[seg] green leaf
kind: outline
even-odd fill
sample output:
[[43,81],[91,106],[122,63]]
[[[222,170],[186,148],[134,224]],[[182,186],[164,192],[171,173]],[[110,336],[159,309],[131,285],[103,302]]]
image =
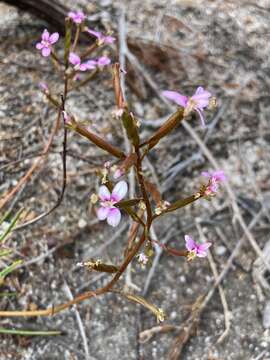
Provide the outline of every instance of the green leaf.
[[7,236],[12,230],[15,226],[24,210],[24,208],[20,209],[12,220],[10,224],[4,232],[4,233],[0,235],[0,243],[2,242],[4,243],[7,237]]
[[17,266],[23,262],[22,260],[19,260],[15,261],[10,265],[5,268],[5,269],[0,272],[0,284],[2,279],[2,282],[4,278],[10,273],[15,270]]
[[72,22],[70,18],[67,18],[65,21],[65,38],[64,55],[64,61],[67,68],[68,63],[68,59],[70,51],[71,43],[71,37],[72,33],[71,32],[72,26]]
[[135,147],[139,145],[139,139],[138,128],[136,124],[136,121],[132,114],[125,110],[122,116],[122,120],[123,126],[124,126],[127,133],[128,138]]

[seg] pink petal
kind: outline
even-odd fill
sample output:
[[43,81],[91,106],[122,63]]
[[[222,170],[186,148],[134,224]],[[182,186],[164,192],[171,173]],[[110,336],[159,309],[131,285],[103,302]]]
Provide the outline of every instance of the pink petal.
[[76,13],[72,11],[71,10],[68,14],[68,18],[69,16],[72,20],[76,15]]
[[205,242],[207,243],[197,244],[197,249],[196,254],[197,252],[197,257],[206,257],[207,255],[207,250],[212,244],[209,242]]
[[78,17],[83,21],[86,17],[86,16],[82,11],[78,11],[77,13],[77,17]]
[[102,35],[101,32],[99,32],[92,30],[89,28],[87,28],[87,32],[92,35],[99,39],[103,36]]
[[226,177],[223,170],[221,170],[213,172],[212,176],[215,177],[217,181],[224,182],[226,179]]
[[36,46],[37,49],[40,50],[45,46],[41,43],[37,43]]
[[109,189],[104,185],[102,185],[99,189],[99,194],[98,194],[100,199],[103,201],[105,201],[110,200],[111,196]]
[[188,235],[184,235],[186,236],[183,238],[185,238],[186,246],[187,250],[191,251],[195,249],[196,248],[196,244],[194,240]]
[[80,65],[79,68],[81,71],[85,71],[88,70],[88,67],[86,63],[84,63]]
[[194,95],[192,95],[202,99],[203,98],[208,98],[212,96],[211,93],[203,89],[205,88],[202,87],[198,87]]
[[74,65],[79,65],[81,62],[81,60],[79,56],[73,52],[72,51],[69,55],[69,62]]
[[207,256],[207,252],[199,251],[197,251],[196,256],[202,258],[202,257],[206,257]]
[[119,223],[121,219],[121,213],[119,209],[115,208],[110,208],[109,211],[107,218],[107,220],[108,224],[114,227],[116,227]]
[[46,93],[47,92],[49,92],[49,89],[47,84],[43,82],[40,82],[39,85],[40,89]]
[[52,34],[49,38],[50,43],[53,44],[57,42],[59,38],[59,33],[56,32]]
[[89,60],[85,63],[83,64],[87,66],[87,69],[91,70],[96,68],[97,62],[94,60]]
[[48,47],[44,47],[42,50],[42,54],[44,57],[48,57],[50,55],[51,51],[52,50]]
[[210,172],[205,171],[200,174],[205,177],[210,177],[211,176]]
[[205,90],[201,87],[200,87],[196,90],[195,94],[192,97],[192,99],[196,101],[198,107],[203,109],[203,108],[208,106],[209,104],[209,100],[212,95],[211,94],[211,93]]
[[97,211],[97,216],[99,220],[105,220],[107,217],[110,209],[107,207],[100,207]]
[[48,41],[49,39],[50,34],[49,33],[47,30],[48,29],[45,29],[42,34],[42,40],[44,41]]
[[117,183],[113,189],[112,193],[112,197],[114,201],[118,202],[125,197],[126,194],[128,189],[127,183],[125,181],[121,181]]
[[183,107],[186,107],[188,100],[189,99],[185,96],[180,94],[180,93],[173,91],[167,91],[167,90],[162,92],[162,95],[173,101],[179,105]]
[[98,66],[104,66],[109,65],[111,61],[108,57],[104,56],[102,57],[100,57],[97,61]]
[[210,242],[206,242],[204,243],[198,244],[197,247],[198,251],[205,251],[213,244]]
[[111,44],[117,39],[111,36],[105,36],[104,39],[104,43],[107,44]]

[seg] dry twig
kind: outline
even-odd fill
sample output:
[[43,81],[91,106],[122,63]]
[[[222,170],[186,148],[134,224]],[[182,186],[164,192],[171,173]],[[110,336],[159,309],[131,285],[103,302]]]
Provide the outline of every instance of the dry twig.
[[[220,335],[217,341],[217,343],[221,343],[229,333],[231,322],[231,313],[229,309],[225,294],[223,287],[219,284],[218,286],[218,290],[220,295],[221,302],[223,307],[224,314],[225,328],[224,332]],[[208,252],[208,259],[215,281],[217,281],[218,277],[218,273],[216,265],[210,250]],[[206,238],[205,237],[200,224],[197,220],[196,224],[200,237],[203,241],[203,242],[207,242]]]
[[[90,354],[88,344],[88,342],[84,327],[79,311],[77,309],[76,304],[74,308],[76,318],[83,342],[84,349],[85,353],[85,358],[86,360],[90,360]],[[64,281],[64,285],[63,287],[66,294],[70,301],[74,299],[71,291],[66,281]]]

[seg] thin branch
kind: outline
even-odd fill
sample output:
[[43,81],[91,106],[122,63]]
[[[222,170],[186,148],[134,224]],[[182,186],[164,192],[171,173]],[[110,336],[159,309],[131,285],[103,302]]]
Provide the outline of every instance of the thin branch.
[[[229,309],[224,290],[223,289],[221,285],[219,283],[218,288],[218,289],[221,301],[223,308],[224,314],[225,328],[224,332],[220,335],[217,341],[217,343],[221,343],[226,337],[229,333],[231,324],[231,313]],[[217,268],[210,250],[208,252],[208,259],[215,281],[217,281],[218,277],[218,273]],[[200,237],[201,238],[203,242],[207,242],[207,240],[204,235],[202,228],[199,222],[197,220],[196,224]]]
[[[76,317],[76,318],[83,342],[84,349],[85,353],[85,358],[86,360],[90,360],[90,355],[87,337],[85,331],[83,323],[79,312],[76,307],[74,309]],[[64,290],[69,300],[74,300],[72,293],[66,281],[64,281]]]

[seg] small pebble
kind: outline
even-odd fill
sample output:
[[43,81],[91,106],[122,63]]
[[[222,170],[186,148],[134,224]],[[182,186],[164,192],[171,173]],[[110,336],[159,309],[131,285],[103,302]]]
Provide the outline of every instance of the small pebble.
[[86,220],[82,218],[78,221],[78,227],[81,228],[85,228],[87,224]]
[[215,254],[218,256],[221,256],[225,254],[227,250],[225,246],[219,245],[221,246],[218,246],[214,247]]

